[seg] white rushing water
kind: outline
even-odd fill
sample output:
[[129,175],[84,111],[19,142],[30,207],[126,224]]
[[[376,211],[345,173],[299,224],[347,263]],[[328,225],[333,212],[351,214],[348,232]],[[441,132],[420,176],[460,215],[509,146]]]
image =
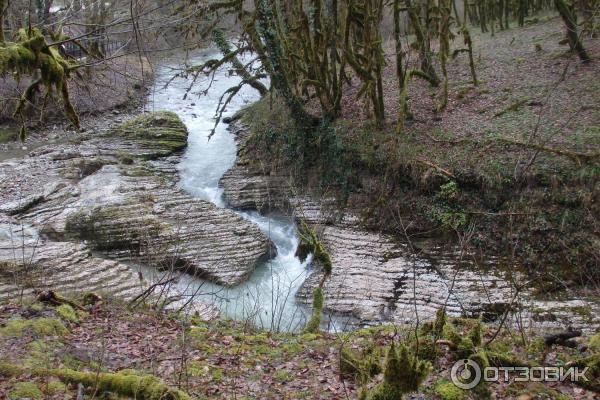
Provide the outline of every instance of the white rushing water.
[[[188,295],[198,293],[198,298],[218,305],[223,315],[234,319],[251,321],[259,327],[275,330],[296,330],[304,324],[307,311],[296,305],[294,299],[297,289],[307,276],[309,259],[302,263],[294,254],[299,241],[294,220],[284,216],[264,216],[254,212],[238,212],[241,216],[254,223],[270,238],[277,248],[277,256],[257,267],[247,282],[234,288],[227,289],[189,275],[182,276],[177,283],[177,290]],[[214,135],[209,141],[208,136],[214,125],[216,107],[223,92],[241,81],[224,68],[211,77],[201,76],[190,89],[190,79],[180,78],[171,80],[181,65],[174,62],[160,66],[155,70],[156,78],[154,89],[150,96],[150,107],[154,110],[168,110],[177,113],[189,129],[188,144],[179,166],[181,187],[194,196],[211,202],[220,207],[226,207],[222,192],[218,185],[219,180],[226,171],[233,166],[236,156],[236,143],[226,124],[221,123],[217,127]],[[259,98],[258,92],[246,85],[231,102],[224,116],[230,116],[243,107]],[[190,59],[190,65],[199,64],[217,54],[206,53]]]

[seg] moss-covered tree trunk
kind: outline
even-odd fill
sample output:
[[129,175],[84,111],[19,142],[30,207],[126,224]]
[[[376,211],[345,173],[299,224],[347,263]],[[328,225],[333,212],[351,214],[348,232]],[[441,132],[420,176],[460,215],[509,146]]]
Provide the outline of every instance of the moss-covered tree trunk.
[[212,36],[213,41],[225,58],[229,58],[231,64],[235,70],[236,74],[239,76],[251,86],[259,92],[261,96],[265,96],[269,90],[259,81],[251,75],[239,59],[234,55],[230,45],[224,33],[221,29],[213,29]]
[[421,71],[429,77],[428,81],[434,86],[438,87],[440,80],[435,70],[433,65],[429,43],[428,32],[428,27],[423,25],[417,8],[413,5],[411,0],[406,0],[408,15],[415,34],[419,51],[421,66]]
[[465,23],[461,28],[461,32],[463,36],[464,40],[464,44],[467,46],[467,50],[469,58],[469,63],[472,79],[473,85],[477,86],[478,82],[475,67],[472,39],[470,33]]
[[268,63],[267,69],[270,71],[271,83],[273,87],[283,98],[290,110],[292,116],[296,122],[301,127],[314,127],[319,123],[318,119],[308,113],[303,104],[294,92],[288,79],[287,72],[284,67],[284,58],[282,52],[282,43],[281,38],[277,37],[277,31],[273,21],[273,11],[270,3],[266,0],[257,0],[256,9],[256,19],[260,33],[264,42],[266,56],[262,59]]
[[5,39],[4,38],[4,15],[6,11],[7,5],[7,1],[5,0],[0,0],[0,43],[3,43]]
[[[46,87],[46,97],[50,94],[53,88],[60,92],[63,103],[65,115],[72,123],[75,128],[79,129],[79,118],[73,107],[69,98],[68,83],[70,72],[78,67],[71,64],[61,56],[55,46],[49,46],[45,38],[36,27],[29,32],[21,28],[16,35],[16,43],[3,43],[0,47],[0,76],[3,77],[9,74],[18,77],[25,75],[32,77],[32,82],[25,90],[21,96],[14,112],[14,116],[20,116],[26,104],[32,102],[36,93],[42,85]],[[22,130],[24,133],[24,124]]]
[[584,62],[589,62],[591,60],[581,41],[580,37],[578,33],[576,17],[575,13],[570,8],[564,0],[554,0],[555,5],[565,25],[567,37],[571,49],[576,52],[579,58]]
[[405,80],[406,80],[404,67],[403,52],[401,40],[401,24],[400,15],[401,11],[400,0],[394,0],[393,7],[394,31],[395,46],[396,72],[398,84],[398,89],[400,94],[399,99],[399,105],[396,130],[399,135],[403,131],[404,121],[407,115],[407,110],[406,101],[403,101],[402,93],[404,93]]
[[447,64],[450,48],[450,31],[451,7],[450,0],[439,0],[438,7],[440,14],[439,41],[440,45],[439,54],[440,64],[443,76],[442,91],[440,101],[438,105],[438,111],[442,111],[446,108],[448,100],[448,83]]

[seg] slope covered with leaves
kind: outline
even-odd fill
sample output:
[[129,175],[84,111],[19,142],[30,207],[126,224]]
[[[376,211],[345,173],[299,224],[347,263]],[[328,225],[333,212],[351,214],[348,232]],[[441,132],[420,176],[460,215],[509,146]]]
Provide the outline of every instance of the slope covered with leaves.
[[[471,392],[458,389],[449,382],[450,370],[455,361],[466,356],[479,357],[484,353],[492,366],[519,363],[523,365],[558,365],[597,354],[599,337],[577,339],[584,352],[560,345],[547,346],[535,333],[514,331],[481,325],[477,320],[458,319],[426,324],[419,328],[419,347],[415,347],[415,330],[391,326],[384,326],[340,334],[324,333],[308,334],[276,333],[256,330],[244,324],[227,321],[200,322],[181,315],[148,310],[130,310],[123,304],[106,301],[81,311],[64,304],[58,307],[41,303],[0,305],[0,397],[11,399],[75,399],[78,394],[100,399],[153,398],[152,390],[168,399],[260,399],[328,399],[357,398],[361,388],[375,388],[383,380],[390,343],[407,348],[411,358],[416,353],[422,361],[426,378],[418,393],[409,397],[427,399],[509,398],[548,399],[592,399],[593,391],[568,383],[539,383],[507,382],[490,384]],[[591,383],[597,385],[600,374],[594,369]]]

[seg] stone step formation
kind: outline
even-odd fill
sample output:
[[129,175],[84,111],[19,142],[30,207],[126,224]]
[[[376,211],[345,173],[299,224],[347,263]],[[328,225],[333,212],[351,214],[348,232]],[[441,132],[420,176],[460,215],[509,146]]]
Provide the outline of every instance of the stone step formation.
[[[48,289],[72,293],[95,291],[129,300],[143,292],[149,285],[145,278],[139,278],[135,264],[196,274],[225,286],[233,286],[245,281],[259,263],[273,256],[274,250],[270,240],[254,225],[231,211],[192,197],[177,187],[176,163],[187,139],[187,129],[174,113],[158,112],[137,117],[102,135],[87,134],[81,141],[38,148],[23,159],[0,162],[0,265],[5,266],[0,273],[0,298],[13,298],[22,294],[31,295],[35,290]],[[217,313],[214,306],[195,304],[205,316],[213,318]]]

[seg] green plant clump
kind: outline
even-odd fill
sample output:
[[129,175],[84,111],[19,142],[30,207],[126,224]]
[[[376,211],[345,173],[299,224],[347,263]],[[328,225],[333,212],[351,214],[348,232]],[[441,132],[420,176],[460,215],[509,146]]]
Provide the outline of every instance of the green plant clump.
[[378,385],[365,397],[369,400],[396,400],[401,399],[404,394],[410,393],[416,391],[433,368],[429,362],[422,361],[409,354],[408,348],[403,343],[398,351],[393,341],[387,355],[384,373],[384,381]]
[[14,377],[20,375],[22,369],[18,367],[11,363],[4,361],[0,361],[0,376],[7,377]]
[[361,353],[357,353],[343,346],[340,353],[340,371],[342,375],[351,377],[361,384],[366,384],[369,380],[371,378],[381,372],[381,367],[379,361],[379,352],[374,348],[369,348]]
[[598,332],[590,338],[588,346],[591,351],[596,352],[600,352],[600,332]]

